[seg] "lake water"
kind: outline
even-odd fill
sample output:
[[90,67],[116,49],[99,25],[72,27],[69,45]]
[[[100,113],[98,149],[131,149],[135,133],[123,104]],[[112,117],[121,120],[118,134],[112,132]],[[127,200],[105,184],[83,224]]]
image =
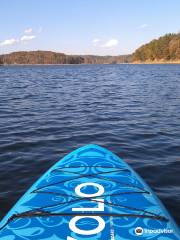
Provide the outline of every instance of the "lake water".
[[36,180],[51,166],[66,154],[83,145],[91,143],[98,144],[109,149],[124,159],[142,176],[163,202],[180,225],[179,205],[180,199],[180,91],[180,65],[69,65],[65,66],[0,66],[0,218],[4,215],[31,185]]

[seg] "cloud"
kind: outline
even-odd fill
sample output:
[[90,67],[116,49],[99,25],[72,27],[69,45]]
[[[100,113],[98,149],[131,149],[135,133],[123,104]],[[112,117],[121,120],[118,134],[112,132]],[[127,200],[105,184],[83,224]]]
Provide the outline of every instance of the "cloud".
[[24,33],[27,34],[28,34],[32,33],[33,29],[32,28],[29,28],[25,29]]
[[34,35],[25,35],[20,38],[20,39],[22,42],[29,41],[36,38],[36,36]]
[[107,41],[107,42],[102,45],[102,47],[107,48],[112,48],[118,45],[119,43],[120,42],[116,39],[114,38]]
[[99,45],[101,41],[100,39],[96,38],[92,40],[93,45],[94,47],[99,46]]
[[94,41],[92,41],[94,45],[97,45],[100,41],[100,39],[96,38],[94,39],[92,40]]
[[[31,34],[33,30],[32,28],[28,28],[24,30],[24,33],[26,33],[22,36],[17,38],[13,38],[7,39],[1,42],[0,43],[0,47],[9,46],[13,45],[17,43],[19,44],[24,43],[26,43],[36,38],[36,35],[33,35]],[[38,31],[39,34],[42,30],[41,26]]]
[[141,29],[143,29],[148,27],[150,25],[146,24],[143,24],[138,27]]
[[10,38],[12,39],[7,39],[0,43],[0,46],[5,46],[12,45],[18,42],[18,40],[14,38]]

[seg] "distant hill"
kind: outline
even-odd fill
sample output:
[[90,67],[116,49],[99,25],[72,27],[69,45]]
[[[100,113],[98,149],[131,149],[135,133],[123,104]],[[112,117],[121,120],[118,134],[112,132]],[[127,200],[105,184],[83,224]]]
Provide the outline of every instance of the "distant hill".
[[81,55],[81,56],[84,60],[84,64],[114,64],[123,63],[127,63],[131,62],[131,55],[127,55],[111,56],[104,56],[88,55]]
[[163,36],[158,39],[153,40],[149,43],[142,46],[135,51],[132,56],[132,61],[135,62],[171,62],[180,61],[180,33],[176,34],[167,34]]
[[22,51],[20,52],[15,52],[8,54],[0,55],[0,64],[109,64],[126,63],[130,61],[130,56],[128,55],[116,56],[103,56],[83,55],[66,55],[62,53],[58,53],[50,51]]
[[30,52],[24,51],[20,51],[22,52],[14,52],[9,54],[1,55],[0,56],[0,62],[4,64],[76,64],[83,63],[84,59],[82,57],[78,56],[69,56],[62,53],[58,53],[49,51],[28,51]]
[[134,53],[129,55],[109,56],[84,55],[67,55],[63,53],[58,53],[50,51],[25,51],[15,52],[8,54],[0,55],[0,65],[7,64],[107,64],[130,63],[154,63],[175,62],[180,63],[180,33],[176,34],[167,34],[161,37],[139,47]]

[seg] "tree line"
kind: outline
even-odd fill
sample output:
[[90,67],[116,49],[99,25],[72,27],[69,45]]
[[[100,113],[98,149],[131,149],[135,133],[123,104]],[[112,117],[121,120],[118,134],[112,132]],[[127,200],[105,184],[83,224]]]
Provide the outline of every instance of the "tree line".
[[139,48],[132,54],[128,55],[110,56],[83,55],[66,55],[62,53],[58,53],[50,51],[27,51],[15,52],[8,54],[0,55],[0,65],[7,64],[113,64],[124,63],[139,62],[172,61],[176,61],[180,60],[180,33],[176,34],[169,33],[163,36],[158,39],[153,40],[149,43],[143,45]]
[[15,52],[8,54],[0,55],[0,64],[113,64],[120,63],[129,62],[129,55],[115,56],[103,56],[83,55],[66,55],[62,53],[58,53],[49,51],[24,51],[20,52]]
[[180,60],[180,33],[176,34],[167,34],[163,36],[158,39],[153,40],[149,43],[144,45],[137,49],[133,55],[132,60],[133,61],[139,61],[143,62],[148,61],[171,61]]

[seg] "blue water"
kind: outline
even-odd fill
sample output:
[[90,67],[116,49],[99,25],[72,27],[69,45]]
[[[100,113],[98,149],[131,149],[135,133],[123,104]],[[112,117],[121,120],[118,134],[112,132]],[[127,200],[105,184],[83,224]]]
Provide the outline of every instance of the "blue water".
[[180,171],[180,65],[72,65],[66,66],[0,66],[0,217],[3,217],[21,195],[51,166],[61,157],[80,146],[90,143],[98,144],[107,148],[123,158],[142,176],[163,202],[180,225],[179,207],[180,197]]

